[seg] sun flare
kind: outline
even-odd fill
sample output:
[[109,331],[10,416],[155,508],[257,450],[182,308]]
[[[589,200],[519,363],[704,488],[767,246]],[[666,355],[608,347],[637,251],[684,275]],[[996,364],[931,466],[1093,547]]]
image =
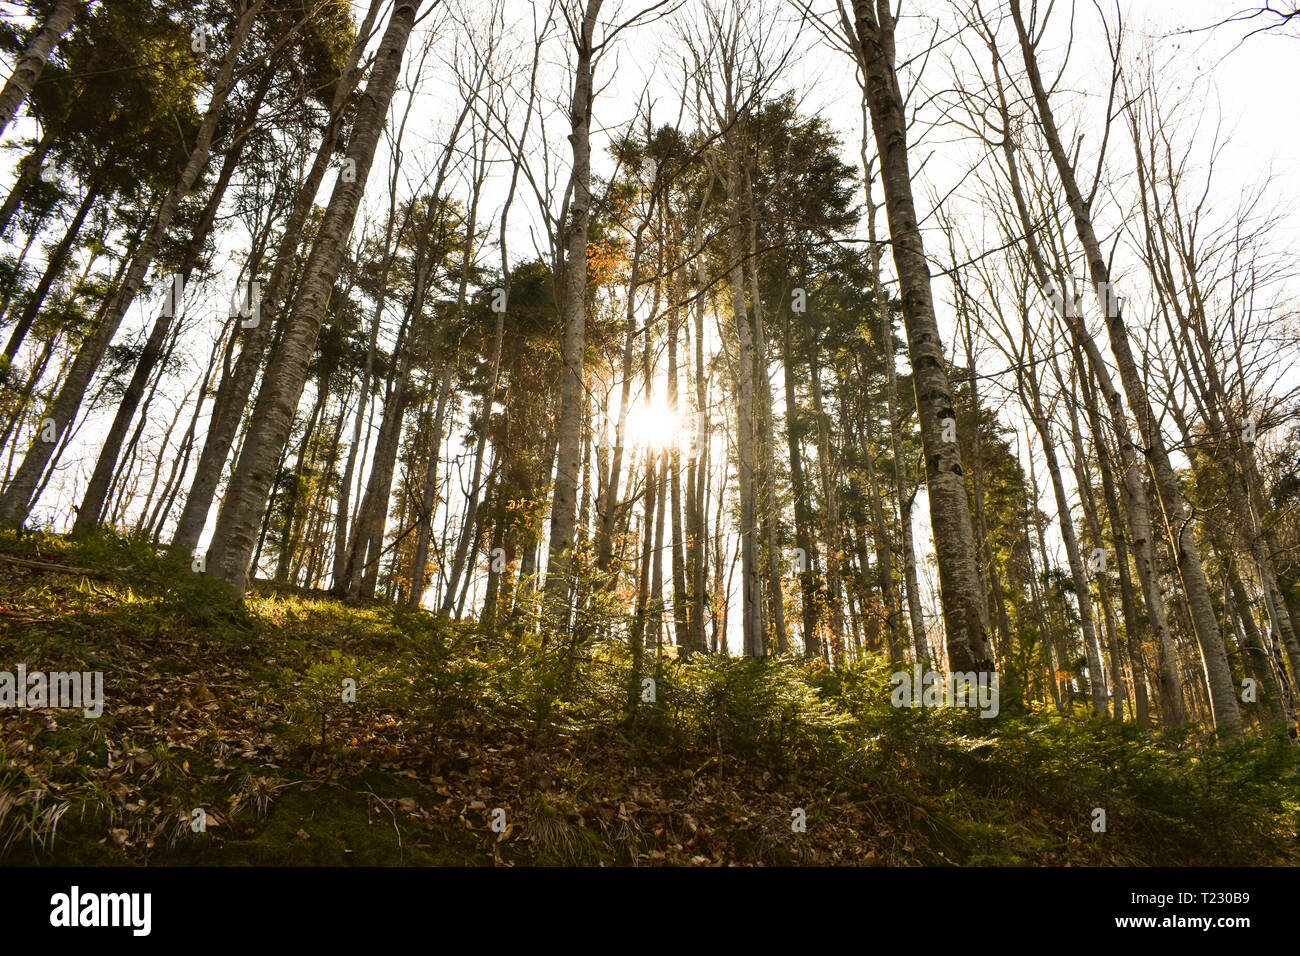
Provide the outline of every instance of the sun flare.
[[640,399],[629,408],[627,422],[627,441],[631,446],[653,450],[663,450],[683,443],[683,419],[679,411],[662,398],[656,397],[649,400]]

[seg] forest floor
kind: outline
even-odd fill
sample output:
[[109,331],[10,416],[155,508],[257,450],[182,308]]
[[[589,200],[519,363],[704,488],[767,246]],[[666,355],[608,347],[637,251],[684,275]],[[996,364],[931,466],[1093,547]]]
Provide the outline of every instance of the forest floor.
[[[1065,719],[1005,703],[1000,717],[985,721],[965,712],[890,708],[885,661],[840,671],[791,660],[658,662],[656,701],[630,707],[632,669],[615,644],[584,648],[573,657],[563,643],[437,620],[433,614],[383,603],[356,605],[262,588],[238,602],[218,583],[118,539],[0,538],[0,671],[103,671],[105,705],[98,719],[76,710],[0,708],[0,864],[184,864],[643,865],[1296,864],[1300,799],[1294,743],[1260,732],[1245,746],[1219,747],[1190,732],[1163,735],[1094,718]],[[1095,808],[1106,810],[1106,831],[1094,831]],[[343,701],[345,681],[355,681],[355,701]],[[207,828],[196,833],[194,809],[202,808]]]

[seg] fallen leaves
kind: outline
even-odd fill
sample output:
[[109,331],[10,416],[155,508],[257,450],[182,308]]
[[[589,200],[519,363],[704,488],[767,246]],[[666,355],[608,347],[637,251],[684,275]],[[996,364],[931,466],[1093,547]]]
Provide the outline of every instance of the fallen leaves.
[[[134,862],[150,862],[183,841],[233,842],[265,829],[286,789],[363,792],[362,773],[401,783],[371,802],[397,827],[417,840],[439,841],[455,830],[471,834],[483,863],[568,862],[704,866],[786,862],[880,862],[895,859],[891,843],[858,802],[838,797],[835,822],[811,823],[807,835],[789,832],[789,807],[832,804],[835,788],[804,770],[789,776],[706,754],[636,749],[620,739],[557,722],[530,727],[503,726],[469,711],[439,721],[434,729],[398,711],[360,706],[331,713],[324,745],[317,724],[306,738],[294,729],[291,701],[301,692],[306,666],[301,646],[270,627],[254,643],[213,652],[207,640],[193,632],[154,628],[106,641],[100,617],[120,611],[120,596],[78,591],[75,616],[59,622],[107,659],[109,708],[92,728],[80,715],[21,711],[0,712],[5,758],[33,781],[33,791],[51,798],[77,786],[104,797],[110,821],[94,835]],[[13,635],[49,614],[37,603],[0,603],[0,626]],[[318,819],[290,819],[284,836],[319,850],[329,841]],[[315,639],[322,658],[328,643],[304,614],[293,641]],[[0,789],[0,807],[24,807],[33,797]],[[65,729],[86,743],[62,749],[48,733]],[[194,833],[190,815],[195,806],[205,809],[206,831]],[[507,814],[500,833],[491,828],[496,807]]]

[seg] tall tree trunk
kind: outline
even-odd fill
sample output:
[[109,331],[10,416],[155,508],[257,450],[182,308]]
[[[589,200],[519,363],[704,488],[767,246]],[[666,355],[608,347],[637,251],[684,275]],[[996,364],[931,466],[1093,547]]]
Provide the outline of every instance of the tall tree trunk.
[[[493,407],[498,390],[505,323],[505,308],[497,313],[489,363],[491,370],[482,406],[479,432],[476,440],[466,512],[466,518],[453,558],[449,582],[449,593],[454,590],[465,570],[468,554],[474,540],[483,485],[483,465]],[[472,211],[468,232],[469,246],[473,243],[474,216]],[[439,612],[445,616],[450,610],[450,603],[445,601]]]
[[757,535],[757,464],[755,424],[755,365],[753,328],[746,302],[744,263],[747,251],[742,222],[741,149],[736,142],[737,115],[729,102],[727,119],[729,132],[725,137],[727,165],[724,177],[726,191],[727,229],[729,237],[730,319],[737,344],[737,357],[734,367],[736,407],[737,484],[740,501],[740,536],[743,654],[748,657],[764,657],[767,652]]
[[[875,541],[877,581],[885,611],[885,624],[891,660],[898,662],[903,660],[902,654],[901,623],[893,576],[892,552],[884,506],[884,498],[875,463],[875,436],[868,430],[864,437],[864,459],[868,482],[868,495]],[[869,417],[864,415],[868,429],[871,423]],[[865,553],[863,558],[865,570]]]
[[[619,489],[626,450],[627,428],[631,400],[634,358],[638,324],[635,312],[635,297],[638,285],[644,232],[649,223],[648,215],[639,225],[634,236],[629,268],[628,298],[625,311],[626,326],[622,356],[619,410],[615,426],[615,434],[608,475],[602,486],[597,506],[599,517],[595,544],[596,566],[602,573],[610,571],[613,552],[615,520],[619,512]],[[648,337],[648,327],[640,330]],[[645,388],[650,389],[650,381],[646,379]]]
[[413,606],[419,606],[427,585],[428,554],[432,536],[433,513],[437,502],[437,476],[447,407],[451,391],[453,364],[449,359],[444,358],[441,372],[431,433],[426,454],[427,468],[421,490],[419,517],[412,573],[412,587],[409,603]]
[[1273,659],[1267,648],[1261,635],[1244,585],[1236,568],[1229,565],[1227,570],[1230,594],[1236,616],[1242,625],[1243,651],[1244,663],[1249,674],[1258,681],[1264,709],[1271,719],[1280,722],[1287,720],[1284,696],[1274,672]]
[[943,420],[955,418],[954,400],[933,305],[929,272],[912,194],[903,101],[894,67],[894,21],[886,1],[882,0],[874,13],[868,0],[853,0],[854,25],[848,30],[865,77],[871,119],[879,156],[896,274],[899,281],[926,466],[926,476],[950,669],[964,672],[993,670],[987,601],[979,571],[969,502],[962,472],[958,442],[943,441]]
[[[103,317],[83,342],[58,394],[50,404],[45,416],[53,421],[57,439],[62,437],[78,414],[88,385],[98,368],[111,340],[136,294],[181,202],[194,186],[208,162],[214,135],[225,110],[225,103],[234,84],[237,59],[265,0],[252,0],[240,16],[231,44],[213,87],[207,110],[196,135],[195,144],[178,178],[165,197],[149,232],[137,249],[130,268],[111,299]],[[54,455],[58,442],[47,441],[38,435],[0,502],[0,525],[20,526],[29,514],[41,476]]]
[[[687,530],[687,547],[690,600],[689,633],[691,650],[704,654],[708,650],[705,628],[705,609],[708,597],[707,572],[708,548],[707,511],[708,507],[707,472],[709,464],[708,387],[704,360],[703,337],[704,292],[707,282],[704,263],[700,260],[697,271],[698,285],[694,310],[693,348],[694,352],[695,428],[688,459]],[[702,225],[697,218],[694,245],[698,245]]]
[[654,534],[658,496],[657,473],[652,452],[646,451],[642,546],[638,568],[636,600],[630,630],[630,645],[633,665],[628,690],[630,705],[634,708],[639,699],[640,681],[643,671],[645,640],[650,622],[651,574],[651,561],[655,559],[654,546]]
[[[97,526],[103,512],[104,503],[125,435],[138,407],[146,385],[162,353],[164,341],[173,322],[180,323],[181,302],[175,300],[156,319],[106,437],[80,505],[72,530],[74,536],[88,533]],[[241,137],[236,145],[226,152],[218,178],[203,209],[179,270],[182,287],[188,283],[207,243],[220,205],[242,155],[246,137]],[[252,120],[269,85],[271,75],[268,71],[256,97],[248,109],[248,121]]]
[[[171,512],[176,497],[182,487],[192,452],[205,399],[220,363],[220,356],[223,350],[223,340],[228,339],[228,334],[215,339],[198,391],[193,413],[177,454],[172,459],[168,476],[164,482],[162,492],[151,516],[142,529],[156,543],[161,537],[164,521]],[[227,324],[229,332],[233,332],[235,323],[233,317]]]
[[[413,368],[414,343],[425,323],[424,310],[430,267],[423,259],[427,235],[422,241],[416,269],[415,287],[395,346],[400,358],[386,389],[384,408],[365,494],[353,528],[346,567],[344,593],[351,597],[373,598],[383,547],[383,537],[388,515],[392,484],[408,397],[409,382]],[[455,588],[449,585],[447,593],[454,596]]]
[[[1056,661],[1052,669],[1058,684],[1063,713],[1072,715],[1074,707],[1072,687],[1069,677],[1074,671],[1070,655],[1065,652],[1064,636],[1069,628],[1069,622],[1059,586],[1055,586],[1047,575],[1051,564],[1045,536],[1045,516],[1039,509],[1034,508],[1034,529],[1036,533],[1044,570],[1045,598],[1048,624],[1055,609],[1058,626],[1047,628],[1043,642]],[[1032,454],[1030,458],[1030,483],[1038,499],[1038,486]]]
[[[1174,642],[1168,624],[1156,565],[1149,502],[1142,479],[1142,472],[1123,410],[1123,401],[1112,383],[1109,370],[1094,340],[1077,315],[1070,290],[1063,288],[1054,303],[1073,340],[1075,350],[1084,352],[1094,379],[1105,398],[1112,429],[1119,446],[1123,505],[1132,542],[1132,551],[1144,597],[1148,619],[1159,650],[1160,659],[1158,683],[1163,721],[1171,727],[1186,721]],[[1008,167],[1008,181],[1022,228],[1025,250],[1037,280],[1045,291],[1051,287],[1051,278],[1038,241],[1021,182],[1012,137],[1003,137],[1002,146]],[[1106,455],[1095,394],[1085,375],[1083,382],[1085,396],[1089,396],[1090,426],[1099,454]],[[1000,117],[1005,125],[1010,115],[995,53],[994,67]],[[1123,531],[1118,525],[1114,530],[1118,555]]]
[[41,278],[29,296],[6,345],[4,355],[11,363],[17,354],[52,285],[61,275],[72,248],[88,213],[99,196],[100,173],[98,169],[87,186],[85,194],[57,246],[51,251]]
[[303,434],[294,457],[294,471],[288,478],[282,509],[284,513],[284,526],[280,538],[280,547],[273,579],[276,583],[285,583],[289,578],[289,574],[298,545],[299,529],[306,519],[305,515],[300,516],[299,509],[303,496],[303,486],[309,475],[311,464],[309,457],[312,441],[321,423],[326,401],[330,393],[330,382],[333,370],[326,368],[321,370],[316,385],[316,397],[304,424]]
[[590,169],[590,133],[593,87],[594,31],[603,0],[587,0],[576,40],[576,57],[570,140],[573,158],[569,231],[564,286],[564,324],[556,469],[551,516],[549,550],[545,587],[546,616],[553,629],[562,631],[569,623],[569,595],[574,585],[577,490],[581,457],[582,421],[587,404],[583,382],[587,279],[587,242],[591,208]]
[[[871,136],[871,117],[867,102],[863,96],[861,157],[864,176],[863,189],[867,210],[867,256],[871,271],[871,292],[880,320],[880,345],[885,371],[885,396],[889,417],[890,450],[893,461],[894,496],[898,504],[899,523],[898,540],[903,566],[903,588],[912,635],[912,651],[918,663],[926,667],[930,658],[930,646],[925,633],[925,616],[921,610],[921,592],[916,576],[916,550],[912,537],[912,496],[907,489],[907,470],[903,458],[903,420],[898,408],[898,372],[894,362],[894,326],[893,313],[881,274],[880,245],[876,235],[876,217],[880,208],[874,197],[875,181],[874,163],[867,152]],[[895,624],[902,633],[902,619]]]
[[[358,394],[358,402],[339,494],[335,503],[333,585],[335,592],[341,596],[347,592],[348,566],[352,553],[349,547],[348,522],[352,488],[356,480],[356,468],[360,454],[362,434],[371,402],[375,359],[378,348],[378,339],[388,297],[390,271],[396,257],[393,239],[397,186],[395,169],[390,182],[389,212],[385,225],[383,263],[379,276],[376,296]],[[405,231],[411,216],[412,204],[408,209],[399,232],[398,242]]]
[[13,72],[0,90],[0,135],[2,135],[18,109],[26,99],[40,75],[53,48],[70,28],[77,13],[84,5],[85,0],[58,0],[40,31],[34,35],[17,61]]
[[[1106,637],[1106,650],[1109,656],[1111,685],[1113,694],[1113,715],[1116,720],[1123,720],[1123,706],[1128,697],[1123,674],[1124,655],[1120,647],[1109,576],[1109,561],[1096,504],[1094,488],[1084,452],[1082,431],[1075,402],[1067,395],[1065,399],[1070,420],[1070,435],[1073,452],[1072,466],[1083,510],[1089,541],[1094,551],[1100,551],[1107,559],[1101,566],[1094,568]],[[1051,360],[1054,373],[1064,392],[1068,387],[1060,372],[1055,356]],[[1076,368],[1076,373],[1085,374],[1082,369]]]
[[[370,548],[371,541],[349,533],[348,512],[358,459],[364,460],[361,450],[363,429],[369,415],[372,421],[371,389],[378,338],[387,301],[389,277],[396,249],[400,246],[417,208],[414,200],[407,205],[395,240],[393,235],[396,217],[401,148],[414,100],[408,102],[396,135],[394,147],[396,159],[389,171],[389,204],[385,230],[383,261],[363,371],[360,396],[342,482],[335,509],[334,536],[333,589],[340,595],[348,593],[353,572],[365,560],[356,553],[358,547]],[[465,96],[463,105],[449,134],[429,196],[429,216],[436,207],[439,235],[443,218],[439,202],[463,124],[475,102],[475,95]],[[471,225],[457,304],[457,316],[463,315],[465,277],[473,241]],[[433,225],[426,218],[419,242],[420,255],[427,247]],[[478,189],[476,185],[471,221],[477,208]],[[367,431],[367,451],[370,436]]]
[[656,484],[657,500],[655,508],[654,541],[652,556],[649,614],[649,629],[657,658],[662,657],[664,617],[664,603],[663,596],[664,578],[663,567],[666,507],[667,497],[667,451],[660,449],[657,454],[658,459]]
[[[61,335],[56,334],[47,338],[39,358],[34,362],[22,389],[15,400],[13,409],[0,436],[0,448],[9,448],[10,464],[16,450],[16,445],[11,445],[9,440],[14,428],[27,411],[31,396],[42,377],[48,360]],[[108,287],[116,285],[128,269],[135,251],[148,226],[142,224],[125,243],[125,254],[119,259]],[[74,296],[79,294],[94,263],[95,256],[90,257],[74,291]],[[101,320],[108,303],[105,299],[96,311],[92,325]],[[54,381],[61,382],[62,372]]]
[[[16,257],[11,258],[12,274],[9,281],[5,282],[2,296],[0,296],[0,320],[8,316],[10,306],[16,293],[21,290],[21,281],[26,273],[27,257],[39,231],[39,226],[35,225],[27,230],[24,242]],[[78,291],[89,273],[89,269],[84,269],[80,280],[74,290],[74,296]],[[92,265],[98,257],[97,253],[88,257],[87,261]]]
[[[968,433],[971,446],[971,487],[974,504],[975,534],[983,571],[986,576],[992,601],[992,621],[996,638],[994,652],[999,668],[1010,645],[1011,633],[1001,581],[991,548],[987,523],[984,478],[984,462],[981,420],[981,399],[974,355],[974,331],[972,326],[971,311],[965,287],[955,272],[954,277],[966,360],[970,401]],[[952,231],[948,230],[951,257],[956,263],[956,253],[952,243]]]
[[[1150,706],[1147,697],[1146,666],[1143,650],[1144,618],[1139,615],[1129,564],[1129,531],[1123,519],[1120,499],[1114,480],[1114,466],[1107,441],[1101,427],[1101,415],[1096,398],[1096,392],[1084,367],[1082,350],[1075,344],[1075,363],[1094,448],[1097,454],[1104,498],[1116,553],[1116,562],[1125,627],[1127,650],[1133,680],[1134,704],[1137,721],[1145,726],[1151,726]],[[1171,685],[1164,693],[1178,693],[1177,685]],[[1103,546],[1099,537],[1098,546]]]
[[332,98],[330,115],[311,168],[296,194],[293,208],[286,222],[270,278],[262,291],[261,320],[250,330],[246,330],[243,345],[233,370],[216,397],[205,441],[171,545],[173,553],[188,554],[198,545],[258,372],[261,367],[264,351],[279,317],[272,321],[294,266],[304,227],[314,205],[314,200],[332,160],[341,130],[343,110],[360,76],[359,63],[383,0],[372,0],[366,16],[358,28],[358,38],[351,49]]
[[57,137],[55,127],[51,125],[45,128],[35,146],[19,163],[20,170],[19,175],[0,208],[0,235],[7,234],[12,218],[29,190],[39,177],[46,157],[50,149],[55,145]]
[[[669,450],[668,477],[672,527],[671,536],[671,571],[672,579],[674,636],[679,655],[687,655],[690,651],[688,593],[686,579],[686,557],[682,507],[681,454],[679,445],[675,440]],[[668,403],[675,416],[680,416],[678,345],[678,325],[681,313],[681,303],[685,294],[685,277],[681,267],[674,271],[674,303],[668,323]]]
[[[1241,738],[1241,719],[1223,640],[1215,615],[1208,583],[1193,535],[1194,521],[1189,514],[1158,423],[1151,408],[1128,338],[1128,331],[1110,279],[1109,267],[1094,231],[1090,211],[1077,184],[1074,169],[1060,139],[1017,0],[1012,0],[1011,10],[1036,105],[1038,117],[1087,258],[1093,285],[1106,317],[1111,346],[1128,400],[1134,411],[1165,514],[1165,522],[1177,562],[1202,659],[1213,723],[1227,740]],[[1115,409],[1115,420],[1123,420],[1122,410]],[[1119,400],[1118,392],[1106,397],[1113,402]]]
[[285,446],[332,289],[371,166],[420,0],[397,0],[351,131],[346,165],[335,184],[307,264],[300,291],[268,370],[232,480],[220,513],[208,566],[210,572],[230,582],[239,593],[245,589],[254,543],[254,530],[273,480],[276,462]]
[[818,615],[815,573],[813,566],[813,541],[810,533],[811,517],[808,482],[804,472],[802,441],[805,427],[798,404],[795,388],[797,370],[793,351],[794,313],[788,309],[783,309],[784,318],[782,348],[787,447],[790,460],[791,488],[794,501],[795,543],[799,560],[796,564],[800,585],[802,634],[806,656],[812,659],[821,655],[817,625]]
[[[1026,340],[1027,353],[1022,369],[1018,369],[1017,381],[1025,408],[1038,430],[1058,510],[1058,522],[1065,548],[1080,619],[1080,625],[1088,670],[1088,681],[1093,711],[1104,716],[1107,712],[1106,680],[1100,665],[1091,591],[1083,563],[1059,464],[1052,427],[1042,403],[1038,377],[1034,371],[1037,361],[1032,345]],[[1027,340],[1031,334],[1026,314],[1024,332]]]
[[832,456],[829,428],[829,417],[824,406],[816,332],[810,344],[810,390],[818,431],[818,464],[824,500],[824,519],[826,546],[825,560],[828,601],[831,613],[832,644],[838,661],[844,653],[845,622],[843,609],[841,564],[843,549],[840,523],[841,517],[837,485],[839,478],[838,469]]
[[756,476],[762,511],[760,524],[765,546],[765,583],[777,653],[786,654],[789,650],[782,585],[778,514],[776,501],[772,399],[766,335],[759,279],[757,237],[757,211],[749,176],[746,176],[747,201],[750,208],[748,271],[751,279],[751,300],[754,328],[754,387],[757,400],[755,430],[758,471]]

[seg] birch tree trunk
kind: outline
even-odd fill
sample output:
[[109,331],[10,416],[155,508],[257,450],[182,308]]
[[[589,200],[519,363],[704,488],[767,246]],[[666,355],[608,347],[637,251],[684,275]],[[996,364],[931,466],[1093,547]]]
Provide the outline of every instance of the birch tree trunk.
[[726,177],[730,243],[730,315],[737,339],[736,386],[737,416],[736,420],[737,474],[740,503],[740,538],[742,585],[742,615],[743,653],[749,657],[765,657],[766,649],[758,551],[755,479],[756,463],[754,427],[754,348],[752,330],[745,302],[743,259],[745,254],[745,243],[741,236],[740,193],[735,166],[738,161],[737,150],[732,150]]
[[[697,271],[698,287],[693,313],[695,432],[688,458],[687,547],[690,588],[690,645],[693,651],[703,653],[708,650],[705,628],[705,609],[708,597],[708,533],[707,514],[709,498],[706,485],[709,460],[708,383],[704,359],[704,302],[703,295],[707,282],[704,262],[700,260]],[[693,245],[697,247],[702,243],[702,207],[695,223]]]
[[397,0],[352,128],[346,162],[334,187],[307,264],[300,292],[275,355],[271,359],[244,444],[220,513],[208,564],[209,572],[229,582],[239,593],[246,589],[258,520],[266,503],[277,462],[287,440],[332,288],[340,268],[345,244],[350,233],[395,86],[420,0]]
[[814,547],[810,531],[812,521],[809,500],[809,483],[805,475],[802,441],[805,426],[801,419],[795,388],[797,370],[794,357],[794,312],[783,308],[784,320],[782,342],[787,443],[790,465],[792,493],[794,500],[795,544],[801,561],[797,566],[801,596],[801,623],[805,654],[809,658],[821,657],[820,637],[817,630],[818,616],[815,573],[812,562]]
[[[675,441],[669,450],[668,477],[671,514],[671,573],[672,579],[674,638],[680,654],[686,655],[690,653],[688,592],[686,581],[686,558],[682,508],[681,453],[679,445]],[[681,303],[685,295],[684,265],[674,269],[674,284],[673,305],[668,322],[668,403],[674,414],[680,415],[678,344]]]
[[[1096,504],[1094,488],[1084,452],[1083,435],[1075,402],[1067,395],[1065,399],[1069,415],[1070,435],[1073,451],[1072,465],[1084,515],[1089,541],[1095,552],[1100,551],[1104,557],[1107,551]],[[1103,622],[1106,634],[1106,649],[1109,655],[1110,675],[1115,720],[1123,720],[1123,708],[1128,696],[1125,686],[1122,664],[1124,657],[1121,651],[1109,577],[1109,560],[1094,568]],[[1053,370],[1063,390],[1068,387],[1060,372],[1054,355],[1052,361]],[[1123,536],[1116,528],[1116,538]],[[1082,370],[1075,368],[1076,373],[1082,374]]]
[[[1057,505],[1058,519],[1078,607],[1086,660],[1089,672],[1088,682],[1093,710],[1102,715],[1107,714],[1107,694],[1105,677],[1098,657],[1095,618],[1090,590],[1064,486],[1052,429],[1042,405],[1036,375],[1026,374],[1028,395],[1021,394],[1039,433]],[[1036,360],[1031,352],[1025,364],[1031,370]]]
[[[59,278],[87,215],[100,195],[100,176],[98,171],[86,185],[84,196],[58,244],[49,254],[44,272],[19,315],[5,348],[4,355],[11,363],[16,356],[53,283]],[[111,155],[105,159],[106,163],[113,163]]]
[[[1149,504],[1128,422],[1123,413],[1123,401],[1112,382],[1109,370],[1093,338],[1077,315],[1070,290],[1063,288],[1053,301],[1074,342],[1074,347],[1085,355],[1094,380],[1105,398],[1109,421],[1119,447],[1124,510],[1131,535],[1133,555],[1145,601],[1147,616],[1160,653],[1159,684],[1163,721],[1170,726],[1176,726],[1186,721],[1174,642],[1168,624],[1156,566]],[[1039,243],[1019,173],[1016,149],[1011,136],[1004,136],[1001,143],[1008,169],[1008,181],[1023,234],[1024,247],[1035,277],[1044,290],[1051,288],[1051,277]],[[1010,116],[999,69],[1000,61],[995,49],[993,53],[999,112],[1004,129],[1010,129]],[[1106,454],[1098,420],[1092,420],[1091,427],[1100,454]],[[1119,526],[1115,526],[1117,554],[1123,532]],[[1092,395],[1090,384],[1084,381],[1085,395]],[[1088,406],[1093,409],[1097,403],[1094,398]]]
[[85,0],[58,0],[42,28],[31,40],[17,61],[14,70],[0,91],[0,135],[2,135],[18,109],[26,99],[43,70],[47,60],[55,45],[69,29],[77,13],[84,5]]
[[570,216],[564,292],[565,327],[562,348],[563,369],[561,375],[556,473],[553,493],[548,561],[545,584],[546,616],[552,628],[562,631],[569,623],[569,595],[575,583],[574,539],[576,530],[578,481],[581,462],[582,421],[587,404],[583,382],[587,279],[587,241],[591,210],[590,169],[590,131],[593,90],[594,31],[603,0],[588,0],[575,36],[576,48],[575,80],[571,108],[571,144],[573,157]]
[[[112,475],[121,451],[122,441],[139,405],[146,384],[161,356],[164,339],[173,323],[180,324],[181,302],[175,301],[157,317],[106,436],[80,505],[72,530],[74,536],[89,532],[99,524]],[[224,155],[220,172],[201,213],[178,273],[182,287],[188,283],[207,243],[223,198],[243,153],[247,137],[241,137]],[[248,107],[245,122],[252,122],[269,87],[272,73],[268,70]]]
[[[1127,397],[1134,411],[1165,514],[1166,527],[1171,540],[1203,662],[1213,723],[1226,739],[1241,738],[1241,720],[1233,682],[1202,562],[1193,537],[1194,520],[1189,514],[1159,426],[1152,411],[1129,342],[1127,328],[1110,279],[1109,267],[1093,228],[1090,211],[1077,184],[1072,164],[1060,139],[1018,1],[1012,0],[1011,11],[1041,125],[1086,257],[1093,285],[1106,318],[1110,341]],[[1113,417],[1123,421],[1122,410],[1116,409]],[[1118,401],[1118,392],[1106,398]]]
[[332,98],[330,116],[311,167],[297,193],[292,211],[285,225],[270,278],[262,292],[260,322],[245,333],[243,346],[230,376],[219,391],[195,473],[170,547],[174,554],[189,554],[199,544],[213,501],[274,326],[279,323],[273,318],[289,279],[302,238],[302,232],[337,145],[344,108],[359,77],[359,63],[383,0],[372,0],[366,16],[358,27],[358,33]]
[[178,178],[165,197],[148,232],[137,248],[132,263],[100,319],[83,341],[59,391],[44,415],[54,423],[55,441],[49,441],[37,434],[19,469],[0,500],[0,526],[22,526],[34,504],[41,478],[80,409],[88,386],[98,368],[121,321],[138,292],[182,200],[189,194],[209,161],[214,135],[225,111],[225,103],[233,87],[238,58],[264,0],[253,0],[243,11],[215,81],[208,106],[195,137],[195,143]]
[[848,32],[866,80],[870,116],[879,154],[895,270],[899,281],[925,459],[926,476],[950,669],[954,671],[990,671],[994,668],[989,641],[989,616],[986,596],[980,576],[969,502],[962,473],[958,441],[943,441],[944,419],[955,419],[955,406],[933,304],[929,272],[911,189],[906,120],[894,64],[894,20],[887,0],[880,0],[874,13],[868,0],[853,0],[854,23]]
[[[882,341],[886,350],[886,385],[892,458],[892,474],[899,516],[900,545],[902,560],[904,595],[907,606],[914,655],[917,662],[925,664],[931,659],[920,596],[912,521],[912,505],[915,489],[909,490],[902,444],[902,417],[899,409],[897,375],[894,365],[893,342],[893,325],[887,301],[881,310]],[[873,245],[873,256],[877,261],[879,257],[878,247]],[[882,289],[878,278],[875,287]],[[879,275],[878,266],[874,271]]]

